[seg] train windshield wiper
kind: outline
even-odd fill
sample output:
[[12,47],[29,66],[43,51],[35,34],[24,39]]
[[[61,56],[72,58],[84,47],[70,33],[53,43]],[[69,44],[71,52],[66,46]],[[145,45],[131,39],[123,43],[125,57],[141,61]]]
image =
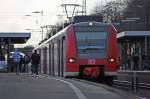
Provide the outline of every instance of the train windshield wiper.
[[94,50],[105,49],[104,46],[80,46],[82,47],[78,47],[78,49],[83,50]]

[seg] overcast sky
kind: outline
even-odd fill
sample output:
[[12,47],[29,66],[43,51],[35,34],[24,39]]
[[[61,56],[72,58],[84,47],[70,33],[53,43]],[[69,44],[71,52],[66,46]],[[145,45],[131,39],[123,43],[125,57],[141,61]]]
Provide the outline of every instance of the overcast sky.
[[[82,4],[82,0],[0,0],[0,32],[21,32],[28,31],[25,29],[37,29],[39,25],[48,25],[55,24],[58,18],[57,14],[58,15],[62,13],[62,9],[63,8],[59,7],[62,3],[62,2],[67,3],[75,3]],[[37,41],[41,40],[41,36],[40,32],[35,32],[35,30],[33,30],[31,39],[27,43],[33,45],[37,44]],[[89,12],[95,4],[102,3],[100,2],[105,3],[107,0],[87,0],[87,11]],[[43,17],[42,19],[41,14],[35,14],[31,12],[38,11],[42,11],[43,9]],[[26,15],[32,15],[30,16],[24,16]],[[108,0],[109,1],[111,0]]]

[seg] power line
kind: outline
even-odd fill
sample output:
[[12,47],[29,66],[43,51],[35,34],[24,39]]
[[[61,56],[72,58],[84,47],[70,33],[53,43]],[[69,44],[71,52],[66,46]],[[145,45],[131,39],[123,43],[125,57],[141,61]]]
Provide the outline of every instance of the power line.
[[[63,11],[65,14],[65,15],[69,20],[70,22],[71,20],[75,15],[75,14],[78,9],[79,6],[80,8],[80,5],[75,3],[64,3],[63,0],[61,0],[62,2],[62,4],[60,5],[63,9]],[[76,1],[77,3],[77,0]]]
[[83,0],[82,3],[82,15],[86,15],[86,0]]

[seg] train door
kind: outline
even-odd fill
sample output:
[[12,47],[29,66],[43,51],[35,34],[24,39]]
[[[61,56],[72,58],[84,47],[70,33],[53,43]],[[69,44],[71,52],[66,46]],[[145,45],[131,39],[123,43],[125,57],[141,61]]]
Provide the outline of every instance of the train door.
[[54,75],[58,75],[58,46],[57,39],[54,44]]
[[60,64],[60,40],[56,41],[58,42],[57,46],[58,44],[57,49],[57,57],[58,69],[58,74],[60,77],[60,67],[61,69]]
[[66,47],[65,42],[65,36],[63,36],[61,42],[61,76],[63,77],[64,76],[65,66],[65,45]]
[[63,41],[61,37],[60,44],[60,76],[63,77]]
[[51,45],[49,45],[49,65],[48,63],[49,67],[49,73],[51,76]]
[[45,58],[44,53],[44,48],[41,48],[41,68],[40,66],[41,70],[41,73],[44,73],[44,70],[43,72],[44,68],[44,62]]
[[43,70],[45,75],[47,72],[47,48],[46,47],[42,50],[44,50],[44,61],[43,65],[44,63],[44,67]]
[[[39,69],[39,73],[41,73],[41,58],[40,60]],[[39,51],[40,58],[42,54],[40,53],[42,53],[40,48]]]
[[59,65],[60,69],[59,76],[63,76],[61,75],[62,73],[62,61],[61,63],[62,57],[62,53],[61,55],[62,51],[61,53],[62,48],[61,45],[62,47],[61,40],[59,40],[59,44],[60,42],[59,47],[59,57],[60,61],[59,59]]
[[51,48],[51,72],[53,76],[54,74],[54,43],[52,43]]

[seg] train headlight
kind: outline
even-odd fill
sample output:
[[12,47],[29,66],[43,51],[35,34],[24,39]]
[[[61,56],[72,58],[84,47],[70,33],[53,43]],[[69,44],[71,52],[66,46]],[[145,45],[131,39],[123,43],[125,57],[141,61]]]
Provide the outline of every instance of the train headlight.
[[90,21],[92,22],[89,22],[89,26],[95,26],[95,22],[94,21]]
[[72,63],[76,62],[75,61],[75,58],[69,58],[69,62]]
[[89,22],[89,25],[92,26],[93,26],[93,22]]
[[116,60],[114,58],[110,58],[109,57],[108,62],[112,63]]

